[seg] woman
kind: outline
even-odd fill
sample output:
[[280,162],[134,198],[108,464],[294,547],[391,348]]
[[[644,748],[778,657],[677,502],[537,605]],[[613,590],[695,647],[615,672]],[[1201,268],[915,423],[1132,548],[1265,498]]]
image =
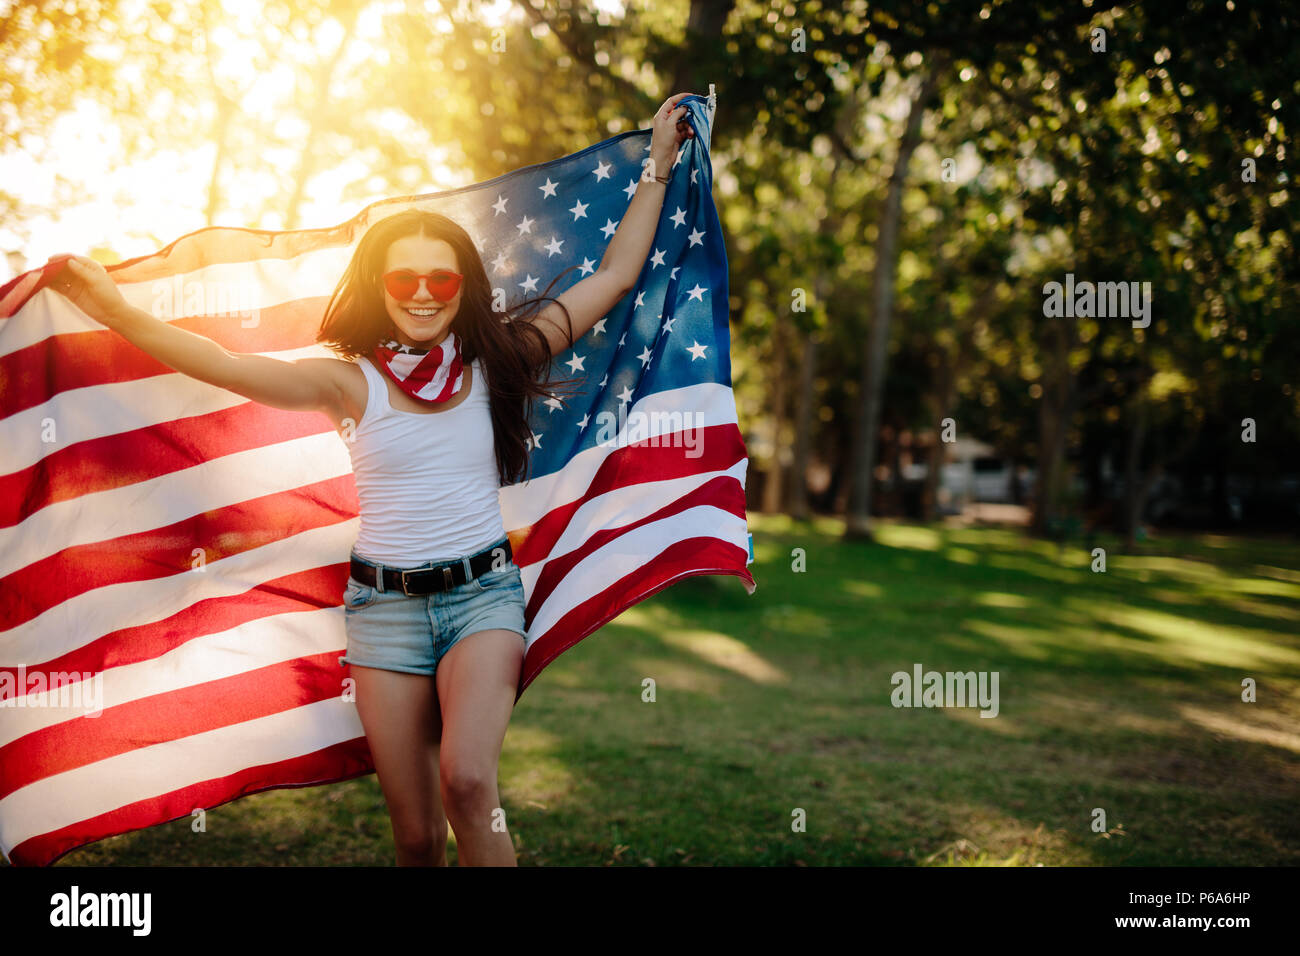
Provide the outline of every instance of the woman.
[[649,166],[597,270],[539,309],[543,296],[517,307],[507,321],[491,308],[492,294],[478,250],[461,227],[437,214],[413,210],[378,221],[363,237],[326,311],[318,339],[346,357],[288,361],[228,352],[211,340],[161,321],[127,304],[101,265],[73,256],[52,284],[79,308],[173,369],[273,407],[325,413],[346,438],[357,482],[361,523],[344,600],[350,664],[357,706],[390,814],[398,865],[444,865],[449,822],[457,835],[459,859],[466,865],[516,865],[516,858],[497,792],[498,760],[514,702],[524,654],[523,588],[502,524],[497,488],[525,476],[530,401],[554,390],[544,379],[553,358],[588,332],[636,283],[651,246],[676,151],[693,134],[677,94],[655,114]]

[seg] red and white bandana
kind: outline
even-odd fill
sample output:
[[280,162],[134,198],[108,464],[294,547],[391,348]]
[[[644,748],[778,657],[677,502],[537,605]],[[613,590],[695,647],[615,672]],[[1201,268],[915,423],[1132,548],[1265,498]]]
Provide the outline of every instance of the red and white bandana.
[[371,358],[400,388],[414,399],[430,405],[442,403],[456,396],[461,390],[464,380],[460,341],[451,330],[440,345],[432,349],[413,348],[390,339],[379,344],[371,354]]

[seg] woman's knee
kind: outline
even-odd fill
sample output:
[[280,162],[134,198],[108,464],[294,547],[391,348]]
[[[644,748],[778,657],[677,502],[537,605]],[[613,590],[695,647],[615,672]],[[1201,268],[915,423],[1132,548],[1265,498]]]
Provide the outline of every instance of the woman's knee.
[[484,804],[494,801],[497,783],[496,768],[473,762],[449,761],[441,767],[440,776],[444,803],[456,809],[465,810],[481,809]]
[[439,824],[428,821],[418,821],[404,822],[394,819],[393,824],[394,843],[399,856],[409,858],[438,858],[445,852],[448,839],[448,831],[445,819]]

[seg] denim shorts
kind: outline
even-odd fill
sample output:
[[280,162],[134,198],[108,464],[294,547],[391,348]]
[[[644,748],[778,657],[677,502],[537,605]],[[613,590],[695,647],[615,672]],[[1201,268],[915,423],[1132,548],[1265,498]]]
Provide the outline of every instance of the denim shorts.
[[[362,584],[350,576],[343,597],[347,642],[346,655],[339,658],[339,663],[433,676],[440,660],[450,648],[470,634],[487,629],[515,630],[526,641],[524,591],[518,566],[511,559],[503,568],[490,570],[449,590],[409,596],[397,591],[380,592],[374,587]],[[460,555],[428,562],[435,565],[459,562]],[[359,561],[374,566],[372,562],[353,554]],[[505,538],[491,547],[504,546]]]

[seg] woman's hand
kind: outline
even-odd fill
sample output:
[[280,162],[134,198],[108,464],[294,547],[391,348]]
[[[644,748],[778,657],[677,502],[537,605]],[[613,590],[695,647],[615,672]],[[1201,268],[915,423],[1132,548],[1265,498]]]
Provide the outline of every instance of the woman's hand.
[[122,317],[129,307],[123,296],[102,265],[92,259],[74,255],[66,259],[63,269],[56,273],[48,286],[66,297],[85,314],[111,328],[115,328],[122,322]]
[[685,118],[687,107],[676,105],[691,93],[680,93],[668,99],[654,116],[651,150],[651,156],[655,163],[654,176],[669,176],[678,150],[685,139],[694,137],[694,130]]

